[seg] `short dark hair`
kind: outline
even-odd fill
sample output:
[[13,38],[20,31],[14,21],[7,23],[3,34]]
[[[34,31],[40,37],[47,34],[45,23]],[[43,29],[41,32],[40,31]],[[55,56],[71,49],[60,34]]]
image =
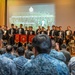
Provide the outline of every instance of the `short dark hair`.
[[35,47],[35,48],[38,52],[39,53],[50,53],[51,46],[52,46],[50,37],[48,35],[44,34],[39,34],[37,35],[33,38],[32,43],[33,47]]
[[7,45],[6,47],[6,51],[9,53],[12,52],[12,46],[11,45]]
[[14,24],[11,24],[11,26],[14,26]]
[[5,48],[1,48],[0,51],[0,55],[4,54],[5,52],[6,54],[6,49]]
[[3,41],[3,45],[6,46],[7,44],[7,42],[5,41]]
[[23,55],[24,55],[25,51],[26,50],[22,47],[19,47],[17,50],[17,51],[20,56]]
[[13,45],[13,49],[16,51],[18,47],[17,45]]
[[52,45],[52,47],[50,48],[55,49],[56,45],[56,41],[53,39],[51,39]]
[[68,47],[64,44],[60,46],[62,47],[60,48],[66,48]]
[[32,51],[33,46],[31,44],[27,44],[28,50]]
[[55,25],[51,26],[54,27],[55,27]]
[[20,24],[20,26],[23,26],[23,24]]

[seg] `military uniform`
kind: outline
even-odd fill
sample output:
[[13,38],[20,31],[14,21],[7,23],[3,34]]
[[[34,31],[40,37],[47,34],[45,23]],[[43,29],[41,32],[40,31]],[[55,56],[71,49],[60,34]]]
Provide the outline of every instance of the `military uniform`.
[[75,57],[72,57],[70,60],[69,64],[68,64],[70,72],[71,72],[71,75],[75,75]]
[[22,75],[69,75],[68,69],[64,63],[54,58],[49,56],[48,54],[40,54],[38,55],[33,59],[24,65],[21,72],[22,72]]
[[20,56],[18,57],[13,59],[13,60],[16,65],[18,73],[18,75],[21,75],[21,72],[20,72],[24,64],[27,63],[28,59],[27,60],[24,56]]
[[59,73],[59,75],[70,75],[69,70],[66,64],[63,62],[54,58],[55,59],[51,58],[53,59],[51,60],[55,66],[56,66]]
[[17,75],[17,71],[16,66],[12,60],[6,57],[2,56],[0,56],[0,75]]
[[6,57],[12,59],[16,58],[17,57],[9,53],[4,53],[6,54],[1,55]]
[[62,52],[59,52],[54,49],[53,48],[50,52],[50,56],[51,56],[59,60],[66,62],[66,58]]

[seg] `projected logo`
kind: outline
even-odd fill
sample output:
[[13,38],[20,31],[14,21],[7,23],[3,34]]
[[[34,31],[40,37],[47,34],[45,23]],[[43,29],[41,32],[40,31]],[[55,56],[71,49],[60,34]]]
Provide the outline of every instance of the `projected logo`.
[[29,10],[29,12],[33,12],[34,11],[33,7],[30,7]]

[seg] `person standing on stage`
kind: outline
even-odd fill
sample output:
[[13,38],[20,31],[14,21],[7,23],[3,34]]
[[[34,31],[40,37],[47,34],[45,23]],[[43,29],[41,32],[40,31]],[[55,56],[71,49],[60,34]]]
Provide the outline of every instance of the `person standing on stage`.
[[60,47],[61,47],[62,44],[64,39],[64,31],[62,30],[62,26],[59,26],[59,30],[57,35],[58,37],[59,48]]
[[24,34],[24,29],[21,27],[24,25],[20,24],[20,28],[18,30],[18,34]]
[[26,25],[24,32],[25,30],[25,35],[28,35],[29,31],[27,26]]
[[29,26],[29,35],[35,35],[35,31],[33,31],[33,27],[31,26]]
[[54,26],[53,24],[52,29],[50,32],[51,39],[55,39],[55,24]]
[[47,31],[46,29],[47,35],[51,36],[50,35],[50,26],[47,26]]
[[14,36],[16,33],[16,31],[14,27],[14,24],[11,24],[11,27],[8,32],[9,34],[9,43],[10,45],[14,45]]
[[0,48],[2,45],[2,41],[3,31],[1,25],[0,27]]
[[[29,30],[27,26],[26,26],[24,30],[25,34],[27,37],[28,39]],[[28,44],[28,40],[27,38],[27,42]]]
[[36,30],[36,34],[40,34],[41,30],[41,26],[38,26],[38,29]]
[[15,26],[16,31],[16,35],[18,32],[18,26]]
[[70,25],[69,27],[68,25],[67,30],[65,30],[65,34],[66,44],[67,44],[67,46],[70,41],[70,39],[72,35],[72,31]]
[[4,26],[3,35],[2,39],[4,40],[2,41],[7,43],[9,38],[7,27],[8,26]]
[[47,34],[47,32],[46,32],[44,27],[42,27],[40,34]]
[[59,27],[57,26],[55,26],[55,40],[58,44],[58,37]]
[[[20,24],[20,28],[18,28],[18,34],[21,34],[19,35],[24,34],[25,34],[24,29],[21,27],[24,25]],[[22,44],[23,43],[19,42],[18,46],[22,46]]]

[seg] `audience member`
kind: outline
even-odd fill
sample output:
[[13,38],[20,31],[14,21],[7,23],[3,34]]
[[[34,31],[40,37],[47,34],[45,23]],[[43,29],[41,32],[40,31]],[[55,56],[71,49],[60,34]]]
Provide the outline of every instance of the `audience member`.
[[38,26],[38,29],[36,30],[36,34],[40,34],[41,30],[41,26]]
[[13,44],[13,49],[12,54],[17,57],[18,57],[17,50],[18,46],[15,44],[14,46]]
[[17,71],[15,63],[10,59],[6,57],[2,56],[0,56],[0,75],[17,75]]
[[6,48],[1,48],[0,51],[0,55],[7,53],[6,52]]
[[67,67],[63,62],[58,60],[54,58],[49,55],[51,47],[51,39],[49,38],[50,37],[44,34],[40,34],[38,35],[33,38],[32,45],[34,46],[34,50],[33,51],[35,55],[35,58],[26,63],[23,67],[21,73],[22,71],[22,75],[69,75],[69,71]]
[[70,52],[67,51],[66,46],[67,45],[61,45],[61,51],[65,56],[66,58],[66,62],[64,62],[68,65],[69,60],[70,62],[71,56]]
[[56,44],[55,40],[52,40],[52,45],[50,53],[50,57],[51,56],[57,59],[61,60],[65,62],[66,60],[66,59],[63,53],[61,52],[56,51]]
[[18,74],[19,75],[21,75],[21,72],[20,72],[24,64],[27,63],[28,59],[27,60],[24,56],[25,51],[23,47],[19,47],[17,50],[19,57],[13,59],[13,60],[15,63],[17,68]]
[[32,48],[33,48],[31,44],[28,44],[27,46],[27,50],[25,50],[25,56],[27,59],[31,59],[29,58],[33,55]]
[[71,75],[75,75],[75,57],[72,57],[70,60],[68,65]]
[[6,49],[6,53],[1,56],[4,56],[11,59],[15,58],[17,56],[12,55],[12,46],[11,45],[7,45]]

